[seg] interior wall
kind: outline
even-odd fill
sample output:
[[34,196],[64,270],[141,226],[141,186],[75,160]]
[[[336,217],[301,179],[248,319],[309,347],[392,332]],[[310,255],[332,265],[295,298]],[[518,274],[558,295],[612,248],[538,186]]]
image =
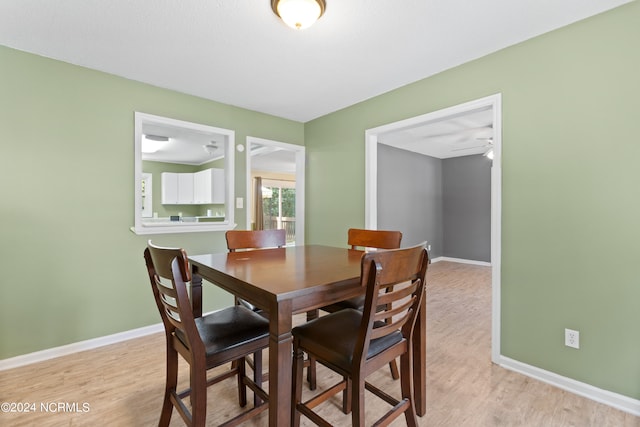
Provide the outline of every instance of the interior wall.
[[[192,233],[139,236],[130,231],[134,220],[134,111],[142,112],[234,130],[236,144],[243,144],[248,135],[300,145],[304,145],[304,124],[250,111],[159,88],[0,46],[0,127],[2,131],[0,147],[0,178],[2,182],[0,268],[2,272],[0,307],[0,359],[130,330],[160,322],[150,288],[142,254],[148,238],[163,246],[181,246],[191,254],[227,250],[223,232]],[[204,286],[204,310],[211,310],[231,304],[233,298],[213,286]],[[235,154],[235,196],[246,198],[246,152]],[[245,227],[246,211],[236,208],[235,217],[240,229]]]
[[474,155],[442,159],[442,187],[443,201],[442,205],[443,213],[443,256],[468,260],[487,262],[491,262],[491,161],[482,155]]
[[442,163],[439,159],[414,153],[382,144],[378,144],[378,229],[398,230],[403,233],[402,246],[407,247],[426,241],[431,245],[431,258],[441,256],[443,250],[442,203]]
[[[365,210],[365,130],[446,108],[497,93],[502,93],[502,165],[501,354],[508,358],[635,399],[640,399],[640,340],[635,339],[640,321],[637,260],[639,235],[640,198],[635,197],[640,178],[637,118],[640,107],[640,83],[636,70],[640,69],[640,2],[634,2],[527,41],[317,119],[305,124],[305,144],[308,157],[307,190],[307,239],[308,243],[342,245],[348,226],[364,226]],[[564,328],[580,330],[581,348],[577,350],[564,346]]]
[[403,232],[403,246],[409,246],[426,241],[431,246],[430,257],[435,258],[442,256],[474,261],[491,262],[491,161],[481,155],[477,155],[446,159],[439,159],[378,143],[378,228],[398,230]]

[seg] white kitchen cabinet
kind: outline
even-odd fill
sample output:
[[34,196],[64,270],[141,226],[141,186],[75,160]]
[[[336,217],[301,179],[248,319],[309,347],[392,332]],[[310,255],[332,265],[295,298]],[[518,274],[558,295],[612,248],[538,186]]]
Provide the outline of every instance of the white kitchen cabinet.
[[178,200],[178,180],[177,173],[163,172],[161,175],[161,196],[162,204],[177,204]]
[[225,204],[225,182],[224,169],[212,168],[198,172],[194,174],[194,203],[199,204]]
[[192,173],[178,173],[178,204],[194,204],[194,177]]
[[194,181],[193,174],[189,173],[179,173],[163,172],[161,175],[161,188],[162,204],[194,204]]
[[177,173],[165,172],[161,174],[162,185],[161,189],[162,199],[162,204],[225,204],[225,180],[224,169],[211,168],[195,173]]

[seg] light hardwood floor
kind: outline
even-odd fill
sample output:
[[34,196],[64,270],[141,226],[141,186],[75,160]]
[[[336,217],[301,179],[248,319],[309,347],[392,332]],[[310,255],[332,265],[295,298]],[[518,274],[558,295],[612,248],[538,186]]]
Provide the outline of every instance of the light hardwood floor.
[[[427,277],[427,386],[427,414],[419,420],[421,426],[594,426],[601,427],[640,426],[640,418],[564,391],[494,365],[490,361],[490,323],[491,287],[490,268],[445,262],[431,264]],[[157,426],[163,392],[164,372],[164,338],[161,333],[20,368],[0,372],[0,402],[36,403],[36,411],[28,413],[0,413],[0,426]],[[238,411],[234,380],[209,388],[208,425],[215,425]],[[323,406],[321,413],[337,426],[350,426],[350,418],[340,413],[338,398]],[[388,407],[369,393],[366,399],[368,421],[376,420]],[[391,380],[388,369],[382,369],[371,377],[371,381],[397,394],[399,384]],[[319,388],[327,385],[336,378],[319,366]],[[267,426],[267,412],[246,424],[254,426]],[[78,411],[61,411],[55,406],[59,402],[77,405]],[[182,421],[174,410],[171,426],[183,426]],[[186,384],[187,370],[185,363],[181,367],[181,383]],[[399,418],[393,425],[404,426],[404,418]],[[51,412],[44,411],[40,405],[54,403],[48,407]]]

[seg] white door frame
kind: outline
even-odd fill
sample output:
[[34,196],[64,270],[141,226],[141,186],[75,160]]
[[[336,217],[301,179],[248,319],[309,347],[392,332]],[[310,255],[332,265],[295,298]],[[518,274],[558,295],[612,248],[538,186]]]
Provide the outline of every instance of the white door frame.
[[365,227],[373,229],[377,228],[377,161],[378,135],[428,122],[436,121],[481,109],[491,108],[493,113],[493,142],[494,156],[491,172],[491,256],[492,278],[492,333],[491,358],[494,363],[499,363],[500,357],[501,303],[501,213],[501,148],[502,144],[501,133],[502,129],[501,118],[502,114],[501,103],[501,93],[490,96],[411,118],[366,130],[365,135]]
[[296,245],[304,245],[305,239],[305,160],[305,147],[300,145],[292,144],[260,138],[248,136],[246,139],[246,196],[247,201],[246,206],[246,223],[248,228],[251,223],[251,211],[253,204],[252,195],[251,162],[251,149],[254,144],[263,146],[276,147],[285,150],[294,152],[296,161],[296,207],[296,224],[295,228],[296,232]]

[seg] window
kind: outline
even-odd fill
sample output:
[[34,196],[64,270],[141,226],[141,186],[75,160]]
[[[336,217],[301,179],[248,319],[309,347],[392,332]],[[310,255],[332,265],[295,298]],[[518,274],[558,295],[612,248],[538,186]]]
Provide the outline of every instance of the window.
[[287,181],[264,179],[262,185],[262,199],[263,209],[264,229],[286,229],[287,243],[291,243],[295,242],[295,207],[296,203],[295,182],[291,181]]

